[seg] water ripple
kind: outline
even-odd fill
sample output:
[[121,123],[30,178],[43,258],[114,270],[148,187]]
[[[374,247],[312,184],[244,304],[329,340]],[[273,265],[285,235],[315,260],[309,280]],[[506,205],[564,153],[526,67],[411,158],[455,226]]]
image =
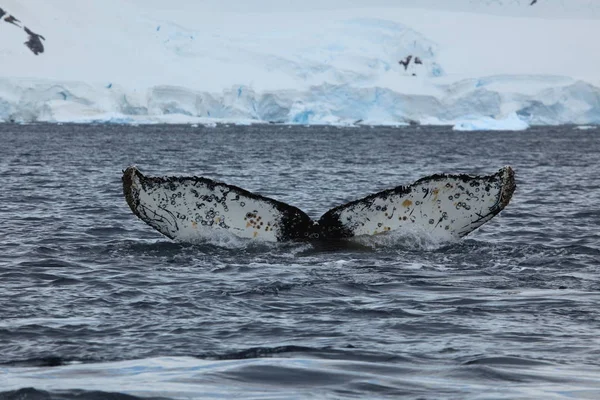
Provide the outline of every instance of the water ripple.
[[[600,396],[599,294],[600,226],[597,156],[600,146],[595,136],[568,128],[534,129],[523,132],[452,132],[443,127],[341,129],[328,127],[222,126],[206,131],[179,126],[1,125],[0,172],[4,185],[0,195],[0,279],[3,288],[0,298],[0,399],[134,398],[365,398],[406,396],[413,398],[595,398]],[[332,206],[436,172],[488,173],[507,163],[516,168],[518,188],[507,210],[467,238],[457,243],[436,243],[420,235],[389,235],[328,244],[255,244],[223,233],[196,245],[173,243],[133,217],[123,199],[120,183],[121,169],[134,163],[151,175],[199,174],[222,180],[298,206],[316,218]]]

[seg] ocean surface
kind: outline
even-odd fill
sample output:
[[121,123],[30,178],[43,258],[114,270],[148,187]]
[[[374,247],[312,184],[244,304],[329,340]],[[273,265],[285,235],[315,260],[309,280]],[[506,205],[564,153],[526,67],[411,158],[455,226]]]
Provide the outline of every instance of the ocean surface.
[[[451,399],[600,399],[600,129],[579,130],[575,127],[534,128],[523,132],[454,132],[445,127],[360,128],[265,126],[218,126],[24,125],[0,124],[0,399],[299,399],[378,398]],[[326,247],[302,243],[264,244],[219,235],[194,245],[174,243],[134,217],[122,196],[121,170],[134,163],[147,175],[199,175],[221,180],[297,206],[315,218],[336,205],[438,172],[478,174],[493,173],[504,164],[514,166],[518,184],[512,202],[502,213],[463,240],[453,243],[435,243],[422,236],[384,235],[346,246]]]

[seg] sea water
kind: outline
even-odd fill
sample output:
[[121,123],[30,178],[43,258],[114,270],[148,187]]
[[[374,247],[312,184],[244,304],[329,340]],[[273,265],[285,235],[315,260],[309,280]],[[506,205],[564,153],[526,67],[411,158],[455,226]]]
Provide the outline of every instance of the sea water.
[[[554,398],[600,398],[600,177],[598,131],[561,127],[534,128],[521,132],[457,132],[448,127],[314,127],[266,125],[209,127],[182,125],[0,125],[0,399],[125,398],[287,398],[371,398],[386,397],[475,399]],[[315,218],[339,204],[434,173],[488,174],[507,164],[516,170],[517,188],[511,203],[501,214],[461,241],[435,244],[417,235],[384,235],[347,246],[325,247],[302,243],[260,244],[220,234],[196,244],[174,243],[133,216],[122,195],[121,170],[134,163],[147,175],[199,175],[229,183],[297,206]]]

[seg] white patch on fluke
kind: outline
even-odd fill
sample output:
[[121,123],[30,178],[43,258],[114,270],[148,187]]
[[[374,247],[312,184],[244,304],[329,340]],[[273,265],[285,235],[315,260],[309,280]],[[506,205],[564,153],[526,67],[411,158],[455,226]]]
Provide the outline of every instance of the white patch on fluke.
[[193,242],[208,236],[216,230],[225,230],[239,237],[256,239],[273,242],[286,239],[286,230],[296,219],[310,221],[309,217],[297,209],[267,198],[250,193],[240,188],[203,178],[189,177],[178,177],[164,178],[146,177],[134,168],[130,167],[124,173],[124,190],[128,203],[133,211],[138,217],[163,234],[178,241]]
[[249,192],[238,187],[199,177],[146,177],[134,167],[128,167],[123,176],[124,193],[131,210],[143,221],[170,238],[186,242],[193,242],[207,237],[219,230],[231,233],[238,237],[272,242],[305,239],[340,239],[358,236],[383,234],[392,231],[425,233],[433,239],[442,241],[455,240],[466,235],[488,221],[508,204],[515,189],[514,173],[510,167],[501,168],[496,174],[476,177],[465,175],[435,175],[421,179],[409,186],[401,186],[374,194],[332,209],[326,213],[315,223],[303,212],[297,208],[275,200]]
[[333,209],[323,216],[322,220],[338,220],[342,227],[352,232],[355,236],[379,234],[394,231],[423,232],[435,240],[454,240],[466,235],[489,220],[507,205],[514,190],[514,173],[510,167],[506,167],[493,175],[481,177],[473,177],[466,175],[436,175],[421,179],[409,186],[396,188],[384,191]]

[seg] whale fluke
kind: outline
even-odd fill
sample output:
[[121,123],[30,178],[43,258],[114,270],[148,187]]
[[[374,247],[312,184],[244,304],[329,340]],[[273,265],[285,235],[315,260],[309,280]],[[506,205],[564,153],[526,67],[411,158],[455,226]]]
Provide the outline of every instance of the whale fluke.
[[319,221],[320,225],[345,237],[377,234],[402,229],[412,229],[424,232],[435,238],[448,240],[461,238],[488,221],[507,206],[515,189],[514,173],[511,167],[504,167],[495,174],[486,176],[453,175],[443,174],[434,175],[420,179],[408,186],[398,186],[334,208],[323,215]]
[[269,198],[255,194],[235,186],[200,177],[147,177],[134,167],[128,167],[123,174],[123,189],[128,204],[135,215],[167,237],[182,241],[192,241],[199,236],[207,233],[207,229],[225,229],[242,238],[256,238],[266,241],[285,241],[301,239],[313,224],[309,216],[297,208]]
[[192,242],[216,230],[226,230],[241,238],[251,238],[267,241],[314,240],[340,239],[358,236],[378,234],[406,229],[422,231],[437,239],[450,240],[457,239],[466,235],[488,221],[508,205],[516,186],[512,169],[506,166],[493,175],[479,176],[439,174],[420,179],[412,184],[382,191],[331,209],[316,222],[299,209],[279,201],[250,192],[241,188],[202,177],[147,177],[135,167],[128,167],[123,173],[123,189],[126,200],[133,213],[149,225],[171,239],[187,242]]

